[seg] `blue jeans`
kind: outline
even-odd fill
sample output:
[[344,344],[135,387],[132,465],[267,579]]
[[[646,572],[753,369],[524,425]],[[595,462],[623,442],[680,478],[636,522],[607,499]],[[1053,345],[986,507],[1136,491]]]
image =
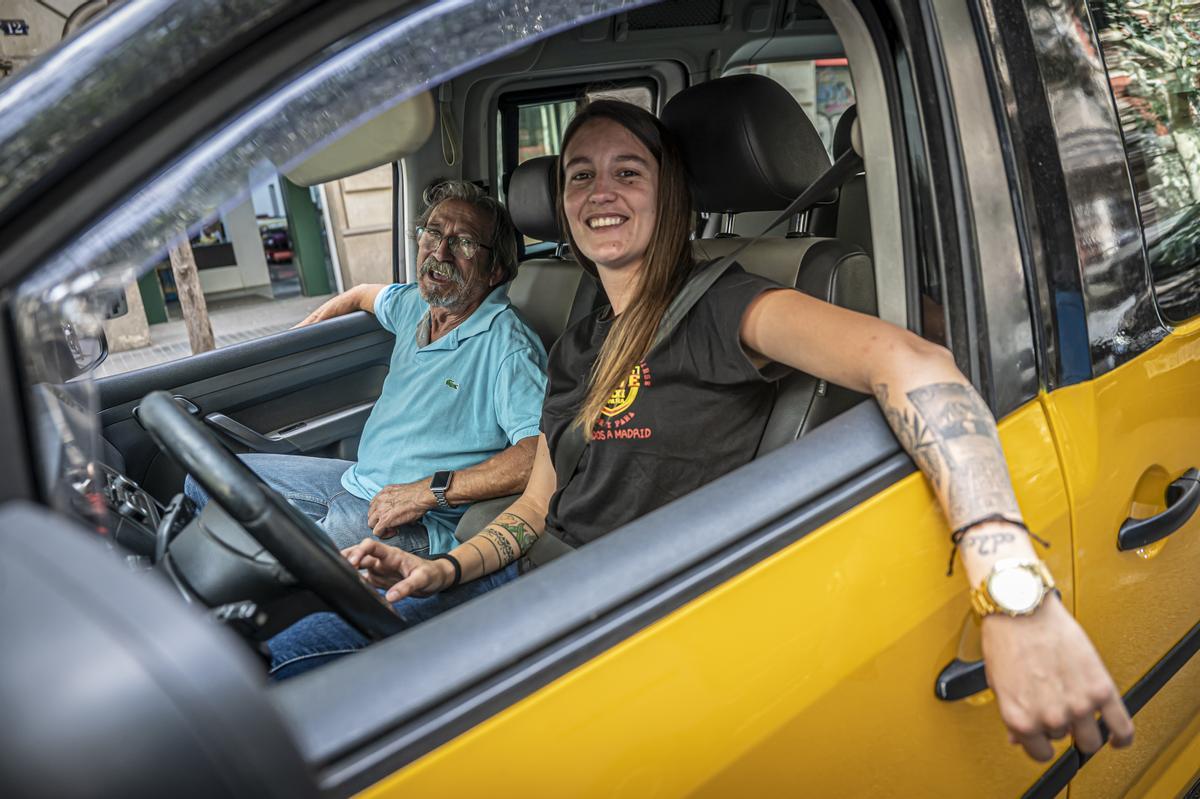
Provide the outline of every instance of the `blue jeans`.
[[[366,647],[371,642],[331,611],[309,615],[269,640],[268,644],[271,654],[270,677],[279,680],[290,678]],[[408,597],[393,604],[393,609],[407,625],[412,626],[468,601],[517,577],[517,563],[502,570],[427,598]]]
[[[370,502],[348,492],[341,484],[341,475],[353,464],[349,461],[308,456],[252,453],[237,456],[265,482],[316,523],[339,549],[345,549],[372,535],[367,519]],[[429,553],[429,538],[425,527],[418,522],[396,528],[397,534],[382,541],[422,556]],[[209,496],[189,475],[185,480],[184,493],[201,508],[208,502]]]

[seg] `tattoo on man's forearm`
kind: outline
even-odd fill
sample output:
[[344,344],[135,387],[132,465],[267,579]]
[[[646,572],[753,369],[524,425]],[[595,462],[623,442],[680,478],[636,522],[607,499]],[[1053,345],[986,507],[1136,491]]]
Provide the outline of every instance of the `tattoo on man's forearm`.
[[960,546],[965,549],[973,549],[981,556],[996,554],[1003,545],[1012,543],[1017,539],[1014,533],[1001,533],[981,534],[964,538]]
[[536,541],[538,536],[530,529],[530,525],[518,516],[509,512],[506,512],[497,517],[493,525],[507,531],[513,538],[521,554],[528,551]]
[[973,389],[961,383],[947,382],[919,387],[905,394],[913,410],[891,400],[886,383],[875,385],[874,391],[888,421],[902,444],[929,478],[937,491],[945,495],[951,522],[959,524],[986,513],[1018,513],[995,424],[988,407]]
[[511,545],[504,534],[490,528],[490,526],[479,534],[492,542],[497,548],[500,559],[500,567],[506,566],[515,560],[516,556]]

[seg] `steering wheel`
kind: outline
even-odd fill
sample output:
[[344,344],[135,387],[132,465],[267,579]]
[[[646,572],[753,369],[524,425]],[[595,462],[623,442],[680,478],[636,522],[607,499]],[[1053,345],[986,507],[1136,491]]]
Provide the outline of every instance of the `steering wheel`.
[[224,447],[201,423],[177,404],[169,393],[157,391],[148,394],[140,405],[139,420],[162,449],[188,471],[206,492],[286,569],[344,619],[371,640],[378,640],[405,629],[405,625],[376,591],[364,583],[323,531],[307,516],[295,508]]

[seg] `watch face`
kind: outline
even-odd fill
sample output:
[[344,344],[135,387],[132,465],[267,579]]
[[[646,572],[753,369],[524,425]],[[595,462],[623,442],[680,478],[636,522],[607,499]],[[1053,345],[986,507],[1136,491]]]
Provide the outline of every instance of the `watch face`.
[[1013,567],[993,573],[988,581],[988,592],[997,606],[1005,612],[1013,614],[1027,613],[1036,608],[1043,594],[1042,581],[1028,569],[1020,567]]

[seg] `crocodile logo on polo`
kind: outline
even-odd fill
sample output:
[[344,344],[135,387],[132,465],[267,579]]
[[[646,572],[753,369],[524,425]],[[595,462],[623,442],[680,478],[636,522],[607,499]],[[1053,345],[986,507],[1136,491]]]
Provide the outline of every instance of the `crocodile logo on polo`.
[[457,390],[459,389],[459,385],[451,378],[447,378],[445,381],[445,385],[452,389]]

